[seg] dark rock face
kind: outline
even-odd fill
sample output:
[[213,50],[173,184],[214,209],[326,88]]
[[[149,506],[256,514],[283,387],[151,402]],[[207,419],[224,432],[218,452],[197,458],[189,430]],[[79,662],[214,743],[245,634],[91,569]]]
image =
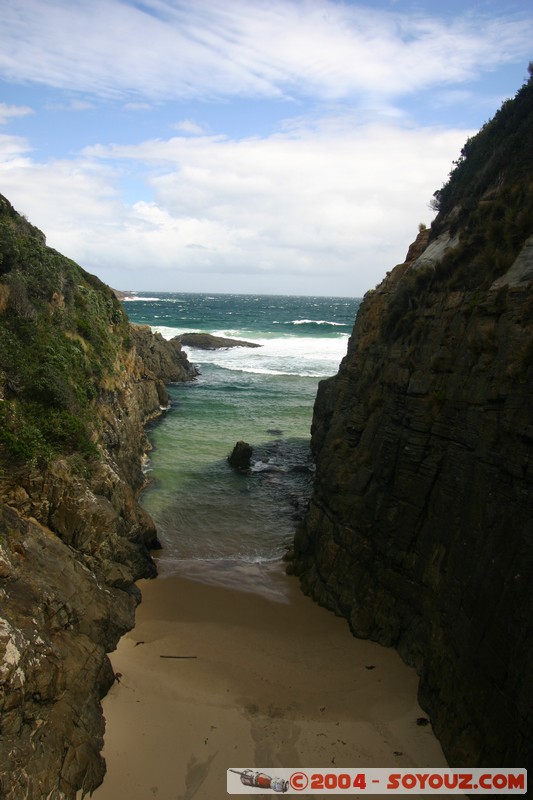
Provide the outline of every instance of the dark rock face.
[[[517,150],[521,170],[499,173],[498,181],[465,198],[454,184],[447,192],[458,205],[438,217],[429,242],[418,240],[405,263],[395,268],[376,290],[368,293],[359,311],[348,351],[337,376],[321,383],[315,406],[312,437],[317,469],[313,496],[304,523],[296,535],[294,567],[306,592],[347,619],[354,634],[394,646],[420,673],[420,701],[429,714],[451,765],[533,766],[533,693],[530,688],[533,665],[533,297],[530,230],[533,223],[532,150]],[[499,225],[499,207],[517,194],[509,215],[515,220],[527,209],[529,221],[510,245]],[[520,116],[532,121],[533,85],[518,97]],[[504,135],[497,124],[487,130],[495,135],[495,160]],[[490,222],[499,233],[492,244]]]
[[157,375],[166,383],[181,382],[190,380],[198,374],[198,370],[189,362],[186,356],[182,351],[180,337],[175,337],[170,340],[165,340],[160,333],[152,333],[150,326],[138,325],[131,325],[132,335],[137,352],[140,356],[146,369]]
[[133,626],[137,596],[110,587],[104,590],[93,572],[47,528],[23,518],[11,508],[3,505],[0,516],[2,617],[0,621],[0,647],[5,651],[0,674],[4,691],[0,745],[3,797],[46,797],[51,786],[55,797],[73,797],[77,788],[89,789],[102,781],[105,763],[99,754],[103,744],[104,724],[99,701],[113,682],[113,673],[105,652],[115,648],[118,637]]
[[228,463],[236,469],[243,470],[250,468],[253,449],[251,445],[243,441],[238,441],[235,446],[232,452],[228,457]]
[[253,348],[262,347],[259,344],[225,337],[221,337],[206,333],[185,333],[175,337],[172,341],[178,340],[183,345],[199,349],[210,350],[237,347],[242,347]]
[[[150,447],[143,426],[160,415],[169,401],[164,382],[190,380],[196,373],[177,343],[168,343],[145,328],[129,330],[127,320],[108,287],[44,245],[44,236],[18,215],[5,198],[0,198],[0,252],[4,257],[0,279],[0,395],[3,426],[0,433],[0,796],[7,800],[55,798],[73,800],[79,788],[89,794],[103,779],[105,767],[101,754],[104,724],[100,702],[114,679],[107,655],[134,622],[134,610],[141,597],[133,581],[157,574],[149,551],[159,546],[154,523],[137,501],[144,482],[141,461]],[[27,321],[57,345],[48,347],[59,367],[51,373],[25,349]],[[17,363],[11,364],[9,346],[36,371],[47,392],[39,394],[39,417],[33,402],[29,367],[18,380]],[[22,449],[10,432],[37,431],[43,442],[41,450]],[[45,418],[49,401],[49,417],[73,426],[77,439],[66,439],[59,425],[51,429]],[[68,405],[62,406],[63,396],[54,394],[55,382],[73,391]],[[72,342],[75,349],[70,373],[67,360]],[[76,399],[81,397],[77,424],[73,423]],[[77,450],[72,441],[80,442],[86,450]]]
[[531,287],[504,293],[488,292],[472,310],[473,293],[433,294],[423,306],[424,334],[416,348],[386,345],[375,327],[393,290],[390,281],[361,307],[350,349],[337,377],[321,384],[316,404],[314,442],[318,457],[315,490],[305,524],[296,539],[297,567],[305,590],[348,619],[354,634],[397,647],[401,655],[419,670],[421,703],[430,711],[434,727],[452,764],[518,765],[533,753],[523,750],[533,723],[533,710],[529,679],[533,667],[532,634],[533,606],[532,585],[533,419]]

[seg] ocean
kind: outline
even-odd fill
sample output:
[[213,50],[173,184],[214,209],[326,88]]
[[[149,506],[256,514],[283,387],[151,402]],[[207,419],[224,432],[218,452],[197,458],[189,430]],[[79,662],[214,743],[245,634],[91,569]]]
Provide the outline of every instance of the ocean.
[[[310,493],[314,467],[310,451],[310,430],[313,406],[319,380],[335,374],[346,349],[360,300],[347,298],[161,293],[138,293],[123,302],[131,322],[147,324],[167,338],[186,332],[204,332],[258,343],[260,348],[236,348],[208,351],[185,347],[189,359],[201,372],[194,382],[169,386],[170,409],[147,430],[152,447],[146,467],[148,484],[141,501],[156,523],[163,548],[156,556],[160,574],[182,573],[193,579],[260,591],[268,585],[269,565],[278,564],[292,541],[297,520],[301,517]],[[238,473],[226,460],[239,439],[253,446],[251,470]]]

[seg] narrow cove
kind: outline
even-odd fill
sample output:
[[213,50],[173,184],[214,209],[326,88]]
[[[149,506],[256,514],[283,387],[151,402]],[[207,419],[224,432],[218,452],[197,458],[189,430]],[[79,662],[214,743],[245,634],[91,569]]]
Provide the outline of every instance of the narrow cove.
[[[303,336],[302,323],[329,321],[332,330],[346,322],[320,309],[286,309],[290,321],[303,321],[290,336],[275,336],[280,303],[269,303],[269,331],[263,316],[260,332],[236,313],[234,297],[225,324],[205,323],[214,332],[270,342],[270,351],[279,354],[277,369],[264,361],[249,366],[257,352],[188,353],[202,373],[195,384],[171,387],[172,409],[149,431],[153,448],[147,470],[150,482],[142,501],[156,522],[164,549],[157,556],[159,578],[139,583],[144,600],[137,611],[136,625],[110,657],[118,680],[105,700],[107,777],[94,795],[99,800],[162,798],[208,800],[226,796],[227,768],[445,766],[446,761],[430,727],[416,724],[424,714],[416,700],[418,678],[393,651],[352,637],[346,623],[302,595],[297,579],[286,574],[282,556],[292,540],[296,520],[306,501],[312,478],[309,433],[314,396],[319,375],[334,372],[346,346],[347,333],[326,336],[322,323]],[[251,472],[237,474],[225,461],[234,443],[243,437],[254,446]],[[303,357],[291,370],[283,369],[291,352],[329,353],[329,364],[315,367]],[[188,326],[173,319],[171,325],[158,327],[168,337]]]

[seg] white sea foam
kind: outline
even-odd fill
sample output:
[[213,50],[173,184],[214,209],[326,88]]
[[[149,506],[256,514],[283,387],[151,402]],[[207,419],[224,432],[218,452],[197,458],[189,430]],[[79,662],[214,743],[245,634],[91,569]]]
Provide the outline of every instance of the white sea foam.
[[344,323],[335,322],[335,321],[324,320],[302,319],[292,320],[287,324],[298,325],[309,324],[324,325],[344,327]]
[[134,296],[125,296],[121,299],[125,302],[137,302],[141,301],[152,302],[158,302],[162,301],[162,298],[156,297],[151,297],[132,295]]
[[165,339],[169,340],[179,335],[187,333],[199,333],[204,332],[197,328],[189,326],[187,327],[172,327],[166,326],[152,325],[151,327],[153,332],[159,332]]
[[237,556],[232,558],[218,559],[200,559],[174,560],[168,559],[158,562],[162,578],[167,574],[182,574],[189,580],[199,583],[225,587],[236,591],[264,596],[268,600],[284,604],[289,603],[289,590],[285,581],[280,580],[279,576],[284,574],[284,565],[279,555],[272,558],[262,558],[250,559]]
[[346,351],[348,335],[333,338],[321,339],[310,337],[285,337],[254,340],[262,346],[258,348],[234,348],[222,350],[200,352],[196,350],[191,352],[190,357],[199,363],[210,363],[222,368],[236,371],[269,375],[321,377],[333,374],[337,371],[340,362]]
[[[243,339],[261,346],[257,348],[236,347],[213,350],[202,350],[195,348],[183,347],[189,358],[194,364],[212,364],[225,370],[266,375],[318,377],[325,377],[336,373],[340,362],[346,353],[348,334],[338,334],[333,337],[323,338],[286,335],[268,338],[248,337],[245,331],[230,329],[213,331],[214,335]],[[190,329],[174,328],[163,326],[153,326],[153,330],[161,333],[164,338],[169,339],[186,332],[194,332]]]
[[286,467],[278,465],[274,460],[270,459],[264,461],[256,461],[250,468],[251,473],[267,472],[278,472],[285,473],[288,471]]

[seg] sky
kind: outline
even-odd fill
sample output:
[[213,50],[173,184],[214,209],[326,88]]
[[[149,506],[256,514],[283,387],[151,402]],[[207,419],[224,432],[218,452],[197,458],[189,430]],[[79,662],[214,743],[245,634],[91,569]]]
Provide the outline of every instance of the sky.
[[528,78],[527,65],[533,58],[533,4],[528,0],[381,0],[361,2],[334,0],[2,0],[0,19],[0,193],[46,234],[48,243],[115,288],[124,290],[362,296],[403,259],[422,222],[428,226],[435,215],[428,203],[445,181],[463,145]]

